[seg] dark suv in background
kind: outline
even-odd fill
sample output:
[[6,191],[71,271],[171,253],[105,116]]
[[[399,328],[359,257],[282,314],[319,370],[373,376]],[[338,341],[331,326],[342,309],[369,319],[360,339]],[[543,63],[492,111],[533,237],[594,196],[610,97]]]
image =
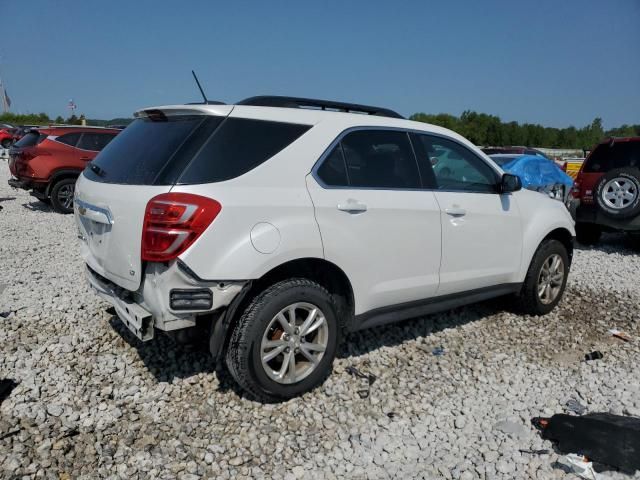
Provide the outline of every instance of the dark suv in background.
[[7,182],[13,187],[31,191],[32,195],[46,203],[50,202],[55,211],[62,213],[72,213],[75,184],[77,178],[91,160],[118,134],[120,130],[95,127],[73,126],[52,126],[35,129],[31,129],[11,147],[9,165],[12,178]]
[[576,222],[577,240],[584,244],[596,244],[603,231],[622,231],[628,233],[635,246],[640,246],[640,137],[627,137],[605,139],[593,149],[583,164],[574,184],[571,210]]

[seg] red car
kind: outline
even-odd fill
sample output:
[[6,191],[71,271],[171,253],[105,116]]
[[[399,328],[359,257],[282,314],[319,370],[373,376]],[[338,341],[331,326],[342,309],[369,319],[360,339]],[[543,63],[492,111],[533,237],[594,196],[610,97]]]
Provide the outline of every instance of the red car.
[[14,128],[8,125],[4,124],[0,124],[0,147],[7,149],[10,147],[13,142]]
[[10,186],[31,191],[32,195],[45,202],[50,203],[55,210],[61,213],[73,213],[73,199],[76,179],[92,159],[118,134],[120,130],[95,127],[69,126],[52,126],[45,128],[32,129],[10,148],[9,168],[12,176],[9,180]]
[[577,176],[572,192],[574,199],[570,207],[576,221],[576,239],[583,244],[592,244],[598,241],[603,231],[626,231],[638,246],[640,238],[640,137],[609,138],[598,144],[585,160]]

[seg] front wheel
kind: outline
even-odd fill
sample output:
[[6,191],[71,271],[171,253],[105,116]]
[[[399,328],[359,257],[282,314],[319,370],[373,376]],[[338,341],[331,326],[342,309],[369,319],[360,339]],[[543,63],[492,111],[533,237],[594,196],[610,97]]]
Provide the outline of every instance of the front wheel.
[[265,402],[281,401],[297,396],[314,388],[322,383],[330,373],[339,338],[338,321],[330,294],[324,287],[310,280],[299,278],[294,278],[274,284],[256,296],[251,302],[233,328],[226,356],[227,367],[237,383],[255,399]]
[[1,143],[2,148],[8,149],[11,147],[12,143],[11,139],[3,139]]
[[534,315],[543,315],[549,313],[560,302],[565,289],[569,271],[569,263],[567,249],[559,240],[550,239],[542,242],[535,253],[526,276],[520,296],[523,313]]
[[56,183],[51,190],[50,199],[54,210],[59,213],[68,214],[73,212],[73,204],[76,178],[65,178]]

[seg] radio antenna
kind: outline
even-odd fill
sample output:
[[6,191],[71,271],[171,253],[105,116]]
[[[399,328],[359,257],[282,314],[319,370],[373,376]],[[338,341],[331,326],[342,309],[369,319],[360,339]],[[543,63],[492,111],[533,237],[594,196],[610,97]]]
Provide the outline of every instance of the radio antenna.
[[210,103],[209,102],[198,79],[194,70],[192,70],[192,74],[197,85],[199,89],[204,100],[205,105],[206,104]]

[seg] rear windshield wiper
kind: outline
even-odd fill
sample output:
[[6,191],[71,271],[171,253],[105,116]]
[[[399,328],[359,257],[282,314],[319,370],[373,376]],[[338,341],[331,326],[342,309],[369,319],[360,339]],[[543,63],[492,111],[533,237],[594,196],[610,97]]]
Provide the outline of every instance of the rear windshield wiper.
[[104,177],[106,173],[102,168],[97,165],[93,163],[90,163],[89,166],[90,169],[97,175],[101,177]]

